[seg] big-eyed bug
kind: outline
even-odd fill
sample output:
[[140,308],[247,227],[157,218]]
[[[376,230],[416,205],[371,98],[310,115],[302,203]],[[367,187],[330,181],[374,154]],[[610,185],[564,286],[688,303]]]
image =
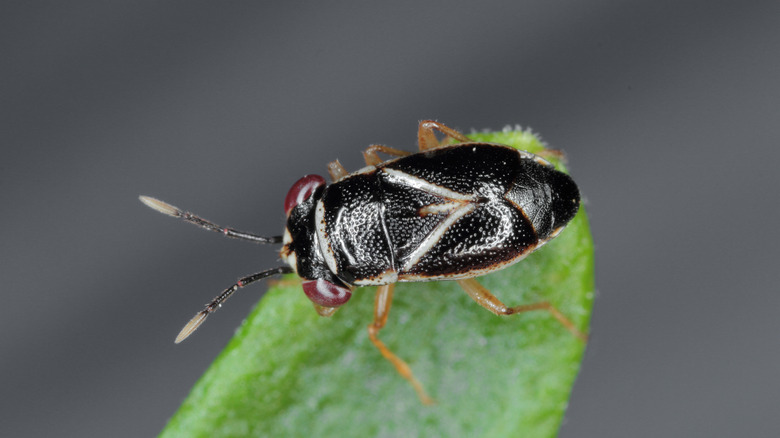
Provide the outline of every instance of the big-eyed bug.
[[[230,237],[261,243],[282,243],[281,258],[287,265],[259,272],[242,278],[226,289],[186,324],[177,337],[177,344],[188,337],[213,312],[239,288],[269,276],[295,272],[302,280],[302,289],[320,315],[329,316],[349,300],[355,287],[377,285],[373,322],[367,327],[371,341],[413,386],[424,403],[433,402],[406,363],[387,348],[377,337],[387,320],[395,283],[454,279],[471,298],[496,315],[508,315],[534,310],[546,310],[573,334],[584,341],[587,336],[550,303],[544,302],[508,307],[474,279],[517,262],[559,234],[579,210],[580,194],[574,181],[540,156],[499,144],[475,142],[461,133],[438,122],[427,120],[419,123],[418,136],[419,153],[413,153],[380,145],[372,145],[364,151],[365,168],[349,174],[338,161],[329,163],[330,186],[320,175],[306,175],[293,184],[283,202],[287,223],[283,236],[265,237],[220,226],[157,199],[141,195],[140,200],[153,209]],[[434,132],[440,131],[446,138],[440,143]],[[381,160],[379,152],[396,158]]]

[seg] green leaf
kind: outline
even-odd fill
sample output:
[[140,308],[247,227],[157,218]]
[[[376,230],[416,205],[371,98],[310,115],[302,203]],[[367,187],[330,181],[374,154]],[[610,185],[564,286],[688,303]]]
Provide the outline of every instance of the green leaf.
[[[357,288],[351,301],[330,318],[318,317],[295,276],[291,275],[273,284],[228,345],[200,380],[160,436],[167,437],[281,437],[326,436],[351,437],[551,437],[556,435],[586,346],[545,311],[533,311],[507,317],[497,317],[472,301],[455,282],[398,283],[387,325],[378,336],[407,363],[437,403],[430,406],[422,405],[413,389],[379,353],[368,339],[366,328],[373,318],[374,288]],[[509,306],[549,300],[583,332],[587,332],[594,293],[593,246],[583,208],[561,235],[521,262],[478,280]],[[508,144],[534,153],[543,150],[542,143],[530,132],[508,131],[470,134],[475,140]]]

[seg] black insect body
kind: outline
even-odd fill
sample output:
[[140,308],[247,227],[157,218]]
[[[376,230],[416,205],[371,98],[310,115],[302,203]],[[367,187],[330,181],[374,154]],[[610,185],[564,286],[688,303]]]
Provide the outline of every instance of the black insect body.
[[[470,278],[500,269],[519,260],[558,233],[578,211],[579,196],[576,186],[570,178],[535,156],[496,144],[469,143],[447,146],[386,162],[357,174],[350,175],[323,189],[314,191],[307,201],[296,206],[287,226],[297,231],[286,238],[282,254],[304,279],[329,281],[334,287],[347,288],[342,296],[348,297],[351,286],[383,285],[403,281],[422,281]],[[289,260],[288,254],[296,254],[296,262]]]
[[[423,402],[432,402],[406,364],[386,347],[376,336],[388,318],[394,283],[455,279],[475,301],[493,313],[506,315],[532,310],[547,310],[570,331],[584,341],[585,336],[553,306],[545,302],[508,308],[473,278],[516,263],[560,233],[578,211],[580,200],[578,188],[571,178],[539,156],[503,145],[474,142],[459,132],[433,121],[422,121],[419,127],[418,141],[421,152],[415,154],[375,144],[364,151],[367,167],[350,174],[337,162],[330,163],[329,172],[334,182],[329,186],[321,176],[308,175],[296,181],[283,203],[288,218],[284,236],[267,238],[219,226],[156,199],[141,196],[143,202],[157,210],[229,236],[264,243],[284,243],[281,256],[288,266],[261,272],[244,278],[226,290],[188,323],[177,338],[178,343],[191,333],[239,287],[274,274],[296,272],[302,279],[303,289],[320,315],[329,316],[350,299],[354,287],[377,285],[374,321],[369,327],[369,337],[380,351],[414,387]],[[441,146],[433,133],[437,130],[458,143]],[[380,160],[378,152],[399,157],[386,161]]]

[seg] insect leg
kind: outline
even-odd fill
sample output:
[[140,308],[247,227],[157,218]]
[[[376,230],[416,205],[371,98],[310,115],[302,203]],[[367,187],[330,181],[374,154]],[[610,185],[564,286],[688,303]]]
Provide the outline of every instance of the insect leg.
[[427,394],[419,381],[414,376],[408,364],[401,359],[388,349],[386,345],[377,337],[378,332],[385,326],[392,302],[394,284],[379,286],[376,292],[373,323],[368,326],[369,337],[371,341],[384,357],[394,365],[399,374],[410,382],[414,388],[423,404],[434,404],[433,399]]
[[263,271],[241,278],[234,284],[226,289],[216,297],[201,311],[194,316],[184,327],[178,335],[175,341],[178,344],[188,337],[204,322],[208,315],[214,312],[236,291],[240,288],[264,278],[274,275],[292,273],[292,267],[283,266]]
[[338,309],[338,307],[329,307],[321,306],[317,304],[313,304],[316,311],[320,316],[327,317],[331,317]]
[[380,164],[384,161],[378,156],[378,152],[384,153],[388,155],[400,157],[406,156],[412,153],[407,151],[397,149],[382,145],[377,144],[373,144],[368,147],[363,153],[364,159],[367,165],[372,166],[376,166]]
[[327,164],[329,174],[333,182],[336,182],[348,175],[348,173],[341,163],[337,160],[331,162]]
[[510,315],[523,312],[537,310],[546,310],[554,317],[572,334],[583,342],[587,342],[587,334],[583,333],[577,329],[573,322],[563,315],[558,309],[548,302],[541,302],[511,307],[508,307],[474,279],[469,279],[457,280],[458,284],[462,287],[467,294],[479,304],[486,309],[497,315]]
[[173,217],[177,217],[208,230],[220,233],[228,237],[252,241],[256,243],[269,244],[282,243],[282,236],[265,237],[218,225],[189,212],[180,209],[172,205],[154,198],[146,196],[139,196],[139,199],[147,206],[159,212]]
[[[443,143],[448,143],[448,139],[453,139],[458,141],[456,142],[471,142],[473,141],[458,131],[438,122],[431,120],[425,120],[420,122],[418,129],[418,142],[419,150],[422,151],[438,147]],[[444,142],[439,142],[435,135],[435,129],[446,136]]]

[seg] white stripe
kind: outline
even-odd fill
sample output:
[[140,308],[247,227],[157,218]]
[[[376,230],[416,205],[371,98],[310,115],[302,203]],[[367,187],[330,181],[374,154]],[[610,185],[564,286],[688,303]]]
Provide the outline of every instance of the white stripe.
[[431,204],[423,207],[418,210],[419,214],[422,216],[434,215],[439,214],[449,214],[464,204],[461,202],[446,202],[448,203],[435,204]]
[[474,204],[468,203],[455,209],[441,222],[437,226],[420,244],[411,255],[402,268],[403,272],[411,269],[432,247],[436,245],[446,231],[458,220],[462,217],[472,212],[475,208]]
[[522,260],[541,246],[541,245],[534,247],[530,247],[518,254],[515,258],[499,263],[493,264],[488,267],[469,271],[461,273],[455,273],[432,276],[424,274],[403,274],[399,276],[397,281],[402,282],[419,282],[443,280],[453,280],[471,278],[481,276],[503,269],[516,263]]
[[375,277],[371,277],[362,279],[358,279],[354,280],[354,284],[359,286],[382,285],[398,282],[398,275],[396,271],[392,270],[387,270]]
[[382,168],[381,171],[390,177],[391,181],[423,191],[431,194],[437,196],[453,200],[466,202],[476,200],[476,195],[463,194],[431,183],[425,180],[395,169]]
[[334,274],[338,274],[338,269],[334,253],[330,246],[328,238],[327,239],[326,225],[324,218],[324,205],[322,200],[318,200],[315,212],[315,224],[317,232],[316,233],[320,251],[329,268]]

